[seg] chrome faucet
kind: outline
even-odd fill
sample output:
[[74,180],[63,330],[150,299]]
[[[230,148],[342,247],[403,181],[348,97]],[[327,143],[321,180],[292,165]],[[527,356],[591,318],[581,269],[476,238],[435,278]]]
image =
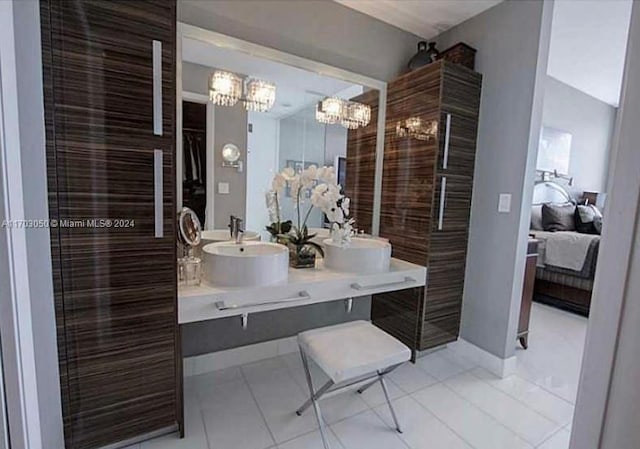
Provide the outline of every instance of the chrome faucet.
[[229,229],[230,227],[231,238],[238,244],[242,243],[243,236],[244,230],[242,226],[243,221],[241,218],[231,215],[230,218]]

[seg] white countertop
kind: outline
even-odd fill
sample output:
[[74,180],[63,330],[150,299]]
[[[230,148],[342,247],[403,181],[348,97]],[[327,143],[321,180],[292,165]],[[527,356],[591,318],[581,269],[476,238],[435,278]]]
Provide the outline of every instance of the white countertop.
[[[300,306],[343,299],[353,298],[414,287],[424,286],[426,281],[426,267],[392,258],[389,272],[384,273],[370,274],[359,274],[338,272],[324,268],[320,259],[317,263],[316,268],[298,269],[289,268],[288,281],[278,284],[256,287],[220,287],[203,283],[199,286],[180,286],[178,292],[178,306],[179,324],[183,324],[284,308]],[[222,310],[216,305],[220,300],[227,306],[240,306]],[[257,302],[262,304],[250,305]]]

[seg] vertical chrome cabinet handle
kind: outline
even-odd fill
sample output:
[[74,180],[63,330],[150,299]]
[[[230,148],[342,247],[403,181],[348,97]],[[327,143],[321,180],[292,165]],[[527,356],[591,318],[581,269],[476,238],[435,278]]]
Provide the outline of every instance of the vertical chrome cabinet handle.
[[155,238],[163,238],[164,231],[163,226],[163,154],[162,150],[156,149],[154,151],[154,210],[155,232]]
[[153,47],[152,51],[153,59],[153,119],[154,135],[163,136],[162,97],[162,42],[157,40],[153,40]]
[[449,148],[450,144],[451,124],[451,120],[452,118],[450,113],[446,113],[445,134],[444,146],[443,165],[442,163],[443,169],[447,169],[448,164]]
[[438,226],[438,230],[443,230],[443,223],[445,207],[446,193],[446,184],[447,178],[442,176],[441,183],[440,200],[439,205]]

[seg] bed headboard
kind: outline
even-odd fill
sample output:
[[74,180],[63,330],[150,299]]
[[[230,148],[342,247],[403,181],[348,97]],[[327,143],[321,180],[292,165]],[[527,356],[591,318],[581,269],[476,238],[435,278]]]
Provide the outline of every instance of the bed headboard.
[[533,198],[532,204],[537,205],[547,203],[566,203],[568,202],[575,203],[574,199],[565,187],[558,183],[551,181],[537,181],[534,187]]

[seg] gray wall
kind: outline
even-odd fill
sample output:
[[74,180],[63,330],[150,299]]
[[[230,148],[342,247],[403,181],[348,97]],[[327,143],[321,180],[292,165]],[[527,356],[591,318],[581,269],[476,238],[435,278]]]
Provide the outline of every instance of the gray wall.
[[314,328],[355,320],[370,320],[371,296],[354,298],[351,314],[346,313],[344,301],[340,300],[300,307],[288,308],[249,315],[247,330],[242,330],[240,318],[236,317],[187,324],[181,326],[183,357],[189,357],[275,339],[293,336],[302,331]]
[[[225,229],[229,222],[229,215],[244,217],[246,209],[246,168],[247,160],[246,156],[247,142],[247,113],[240,102],[233,107],[214,107],[214,180],[215,184],[214,213],[214,229]],[[209,75],[213,69],[205,66],[184,62],[183,67],[183,90],[208,95],[207,85]],[[232,143],[238,146],[242,154],[240,159],[245,165],[245,170],[239,172],[233,168],[222,167],[221,149],[227,143]],[[219,182],[229,183],[229,194],[219,194],[217,187]]]
[[586,94],[552,77],[547,76],[545,86],[543,121],[543,125],[572,133],[572,144],[569,174],[574,177],[574,186],[581,191],[591,191],[602,192],[606,191],[608,168],[611,142],[617,109],[612,106]]
[[179,0],[178,15],[180,21],[334,66],[382,80],[388,80],[400,73],[416,50],[418,37],[329,0],[279,1],[250,0],[236,1]]
[[[534,183],[527,171],[527,165],[535,162],[538,134],[540,127],[542,91],[536,94],[536,81],[541,67],[546,71],[546,56],[539,62],[539,49],[544,2],[532,1],[505,1],[444,33],[437,38],[438,48],[446,48],[462,40],[477,49],[476,70],[483,74],[483,81],[473,193],[461,331],[462,338],[503,359],[512,356],[515,350],[515,337],[524,266],[529,210],[526,216],[526,227],[522,226],[521,205],[530,203],[531,191],[527,191],[527,182]],[[500,193],[512,193],[512,208],[509,214],[497,213],[498,197]],[[549,11],[545,20],[544,37],[548,37],[551,19]]]

